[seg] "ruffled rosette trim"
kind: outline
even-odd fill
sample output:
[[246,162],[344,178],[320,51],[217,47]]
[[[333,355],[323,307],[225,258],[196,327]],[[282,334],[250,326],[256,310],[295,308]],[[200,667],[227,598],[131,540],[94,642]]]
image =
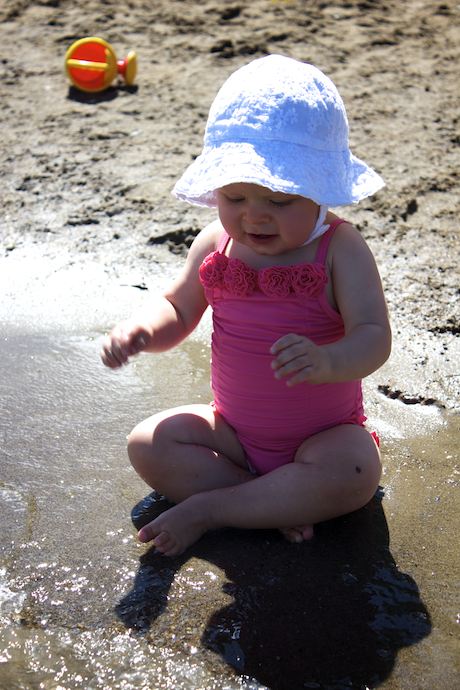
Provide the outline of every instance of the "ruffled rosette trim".
[[291,292],[300,297],[314,297],[320,292],[328,281],[325,266],[315,263],[307,263],[291,266],[273,266],[263,269],[257,272],[238,259],[230,259],[221,253],[217,251],[207,256],[200,267],[200,278],[203,285],[208,288],[224,288],[237,297],[247,296],[253,293],[257,286],[267,296],[280,299],[288,297]]

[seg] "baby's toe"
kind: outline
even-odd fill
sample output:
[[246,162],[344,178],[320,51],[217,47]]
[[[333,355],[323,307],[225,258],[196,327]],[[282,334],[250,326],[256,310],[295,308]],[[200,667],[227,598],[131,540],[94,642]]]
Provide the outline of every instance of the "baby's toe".
[[314,535],[314,530],[313,525],[308,525],[301,528],[299,528],[304,540],[310,540]]
[[174,543],[172,547],[166,551],[162,551],[166,556],[171,557],[178,556],[182,554],[185,550],[185,547],[182,547],[180,544]]
[[286,540],[293,543],[299,543],[303,541],[303,537],[301,533],[295,528],[282,528],[279,530]]
[[175,545],[175,542],[167,531],[162,531],[153,539],[153,543],[155,547],[156,547],[162,552],[171,548]]
[[154,539],[155,535],[155,534],[150,525],[151,524],[148,524],[141,528],[138,533],[138,538],[141,543],[147,543]]
[[164,531],[159,534],[153,541],[153,543],[157,550],[167,556],[177,556],[182,554],[185,549],[179,540],[171,536],[168,532]]
[[314,535],[313,525],[304,525],[291,528],[282,528],[279,530],[288,541],[292,543],[300,543],[306,540],[311,539]]

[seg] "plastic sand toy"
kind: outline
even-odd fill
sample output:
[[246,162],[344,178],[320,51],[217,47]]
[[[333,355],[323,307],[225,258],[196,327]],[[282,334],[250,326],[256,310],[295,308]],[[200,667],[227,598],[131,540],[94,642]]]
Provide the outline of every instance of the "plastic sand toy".
[[137,66],[137,57],[134,51],[129,52],[125,59],[118,61],[114,50],[111,45],[101,38],[90,37],[78,40],[68,50],[65,57],[65,66],[68,77],[77,88],[86,92],[97,92],[106,89],[119,73],[123,76],[127,85],[132,85],[136,76]]

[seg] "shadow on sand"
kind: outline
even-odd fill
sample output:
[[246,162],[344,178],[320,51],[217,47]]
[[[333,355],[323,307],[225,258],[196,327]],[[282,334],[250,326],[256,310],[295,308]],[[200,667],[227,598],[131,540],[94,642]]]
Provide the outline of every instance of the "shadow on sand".
[[80,90],[73,85],[69,86],[67,98],[73,101],[95,105],[104,102],[111,101],[117,98],[120,93],[125,93],[136,94],[138,91],[138,85],[133,85],[129,86],[125,84],[119,85],[111,85],[102,91],[94,92],[85,92]]
[[[209,562],[223,570],[230,581],[224,585],[225,591],[233,597],[233,604],[215,612],[208,621],[200,644],[217,653],[236,670],[273,690],[292,690],[296,688],[352,688],[377,687],[392,673],[398,649],[416,644],[431,631],[430,619],[414,581],[399,570],[390,553],[388,529],[382,505],[383,493],[379,491],[370,504],[353,514],[315,526],[315,538],[300,545],[289,544],[276,532],[226,529],[206,535],[180,558],[168,559],[153,548],[142,557],[133,590],[117,605],[117,614],[127,627],[145,631],[166,607],[168,591],[175,574],[192,556]],[[134,508],[132,516],[137,529],[171,504],[156,494],[152,494]]]

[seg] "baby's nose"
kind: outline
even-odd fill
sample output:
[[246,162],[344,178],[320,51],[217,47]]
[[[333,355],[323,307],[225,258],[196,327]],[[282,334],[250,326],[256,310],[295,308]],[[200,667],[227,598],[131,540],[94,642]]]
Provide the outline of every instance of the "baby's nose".
[[269,215],[266,210],[262,204],[250,204],[247,208],[245,214],[245,220],[252,225],[259,225],[262,223],[266,223],[269,219]]

